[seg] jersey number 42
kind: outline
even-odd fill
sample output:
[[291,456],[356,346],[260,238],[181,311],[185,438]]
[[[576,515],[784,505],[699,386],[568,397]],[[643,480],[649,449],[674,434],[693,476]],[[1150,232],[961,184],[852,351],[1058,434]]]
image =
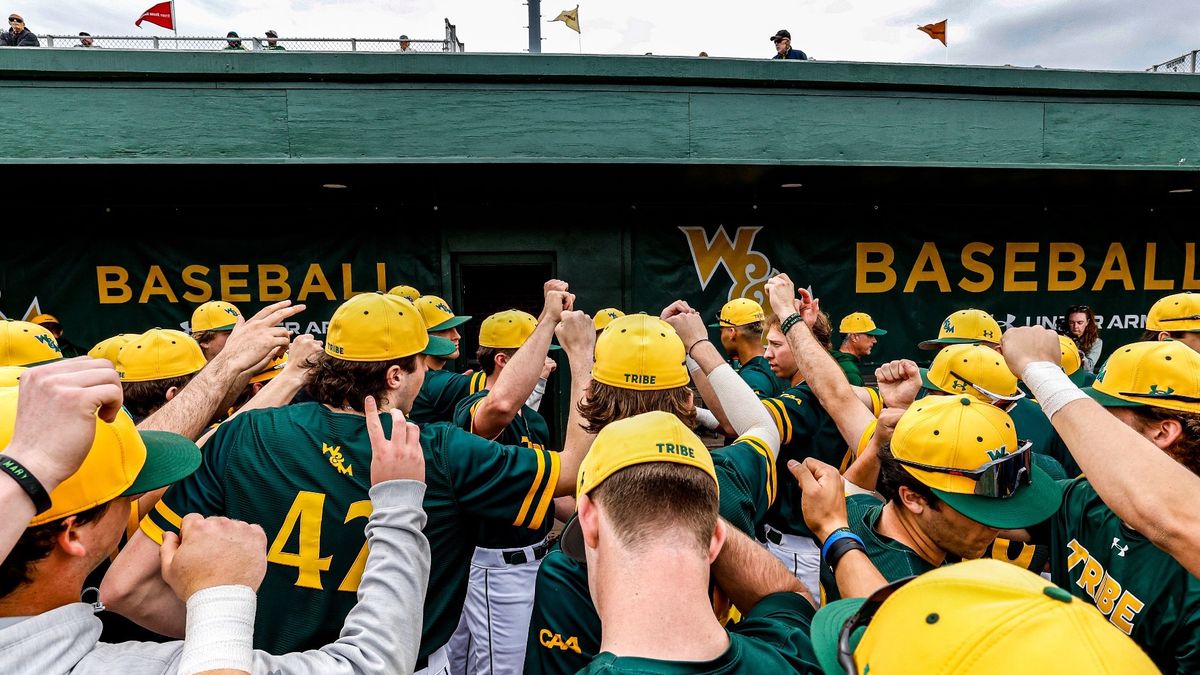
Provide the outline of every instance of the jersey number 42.
[[[333,556],[320,557],[321,547],[320,543],[325,493],[301,491],[297,495],[268,551],[267,562],[298,568],[297,586],[319,590],[323,590],[321,572],[329,571]],[[338,586],[337,591],[357,592],[364,571],[368,553],[366,540],[346,575]],[[369,518],[372,512],[371,500],[362,500],[351,503],[343,524],[359,518]],[[299,527],[298,551],[294,553],[284,551],[284,547]]]

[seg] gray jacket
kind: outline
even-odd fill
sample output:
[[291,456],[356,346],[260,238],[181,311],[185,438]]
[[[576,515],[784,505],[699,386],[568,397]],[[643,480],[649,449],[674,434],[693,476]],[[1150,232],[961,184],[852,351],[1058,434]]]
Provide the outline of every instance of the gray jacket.
[[[318,674],[413,673],[421,637],[423,602],[427,588],[430,563],[430,547],[422,531],[427,517],[422,507],[425,485],[414,481],[390,481],[372,487],[369,494],[374,509],[365,530],[370,549],[355,608],[347,616],[338,640],[321,649],[276,656],[255,649],[253,673]],[[176,674],[185,641],[158,644],[135,642],[112,644],[98,642],[102,626],[89,604],[75,603],[23,620],[0,631],[0,673],[50,675],[60,673],[118,673],[125,675]]]

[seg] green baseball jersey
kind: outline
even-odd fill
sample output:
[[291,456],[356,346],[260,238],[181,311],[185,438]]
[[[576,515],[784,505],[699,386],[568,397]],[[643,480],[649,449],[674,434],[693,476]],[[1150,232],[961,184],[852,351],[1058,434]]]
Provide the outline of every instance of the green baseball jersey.
[[[566,556],[556,548],[542,560],[538,573],[523,672],[532,675],[569,675],[586,667],[599,651],[601,636],[600,619],[590,596],[586,566]],[[752,538],[771,505],[778,483],[767,445],[758,439],[744,435],[731,445],[712,452],[720,493],[720,515]]]
[[[999,560],[1012,563],[1030,571],[1040,574],[1045,571],[1050,557],[1050,547],[1047,543],[1039,545],[1010,540],[999,537],[989,546],[986,556]],[[1054,480],[1063,480],[1067,478],[1067,474],[1061,465],[1052,457],[1045,455],[1034,454],[1032,458],[1034,463],[1045,472]]]
[[[936,568],[915,551],[907,546],[878,532],[877,528],[885,503],[870,495],[860,494],[846,497],[849,529],[863,540],[866,554],[879,572],[889,582],[910,576],[922,574]],[[828,565],[822,564],[820,572],[822,604],[841,599],[835,577]]]
[[469,375],[461,374],[450,371],[427,369],[422,386],[407,417],[409,421],[422,425],[437,422],[452,422],[457,405],[463,399],[484,389],[487,377],[482,371]]
[[[801,384],[792,387],[778,397],[763,400],[779,430],[782,444],[776,464],[780,473],[789,475],[786,466],[789,460],[803,461],[810,456],[845,471],[854,455],[842,437],[834,421],[807,385]],[[785,480],[780,482],[780,495],[766,520],[767,524],[784,533],[811,537],[812,533],[805,523],[801,509],[801,490],[796,480]]]
[[[544,418],[535,410],[524,404],[518,415],[493,440],[506,445],[519,445],[543,451],[550,444],[550,433]],[[549,533],[553,525],[553,518],[547,517],[541,528],[534,530],[522,527],[505,526],[493,523],[485,524],[479,536],[478,545],[484,548],[495,549],[518,548],[538,543]],[[474,420],[476,412],[490,391],[485,389],[468,396],[458,403],[454,415],[454,424],[474,434]]]
[[863,386],[864,382],[859,365],[860,361],[859,358],[851,354],[834,349],[831,353],[833,357],[845,374],[850,384],[857,386]]
[[1053,458],[1066,471],[1068,477],[1076,477],[1082,474],[1066,446],[1036,401],[1029,398],[1024,398],[1017,401],[1008,411],[1016,428],[1018,439],[1031,441],[1033,453]]
[[650,675],[750,673],[821,673],[809,635],[814,609],[806,599],[796,593],[784,592],[766,596],[736,624],[728,628],[730,645],[722,655],[708,662],[671,661],[634,657],[620,657],[607,652],[599,654],[581,673],[634,673]]
[[[246,412],[223,424],[205,446],[201,466],[190,476],[172,486],[142,524],[143,532],[160,543],[164,531],[178,531],[182,516],[194,512],[204,515],[222,515],[262,525],[269,541],[267,573],[260,588],[254,638],[255,647],[277,654],[319,647],[336,640],[346,615],[354,605],[367,554],[364,527],[372,509],[369,500],[371,447],[362,415],[333,412],[317,402]],[[558,453],[487,441],[446,423],[422,426],[421,443],[426,461],[425,534],[430,544],[433,563],[425,603],[419,668],[428,655],[445,644],[458,623],[466,588],[469,561],[484,521],[541,529],[551,504],[560,469]],[[390,415],[381,415],[384,431],[390,433]]]
[[777,377],[771,369],[767,360],[762,355],[754,357],[740,367],[738,374],[750,387],[759,398],[770,398],[778,396],[788,388],[788,383]]
[[1047,524],[1035,529],[1034,536],[1042,542],[1047,535],[1051,546],[1050,569],[1052,581],[1078,597],[1095,605],[1110,622],[1140,645],[1163,672],[1200,673],[1200,582],[1168,554],[1139,533],[1127,527],[1103,501],[1085,478],[1063,481],[1065,494],[1062,506]]

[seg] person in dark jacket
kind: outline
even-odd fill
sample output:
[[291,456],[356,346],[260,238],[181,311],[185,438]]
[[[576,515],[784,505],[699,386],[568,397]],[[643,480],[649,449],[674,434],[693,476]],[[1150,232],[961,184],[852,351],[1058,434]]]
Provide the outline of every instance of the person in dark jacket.
[[0,46],[17,47],[36,47],[40,46],[37,36],[26,28],[24,20],[22,17],[16,14],[11,14],[8,18],[10,29],[0,34]]
[[789,31],[785,29],[781,29],[769,39],[776,45],[777,52],[773,59],[808,60],[807,56],[803,51],[791,48],[791,36]]

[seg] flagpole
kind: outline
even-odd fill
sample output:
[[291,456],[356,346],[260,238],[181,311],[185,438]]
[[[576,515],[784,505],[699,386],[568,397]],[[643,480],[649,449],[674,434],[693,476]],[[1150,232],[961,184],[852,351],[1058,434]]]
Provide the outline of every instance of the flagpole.
[[[177,28],[178,24],[177,15],[175,4],[175,0],[171,0],[172,25],[172,29],[175,37],[178,38],[178,32]],[[178,50],[178,41],[176,39],[174,47]]]

